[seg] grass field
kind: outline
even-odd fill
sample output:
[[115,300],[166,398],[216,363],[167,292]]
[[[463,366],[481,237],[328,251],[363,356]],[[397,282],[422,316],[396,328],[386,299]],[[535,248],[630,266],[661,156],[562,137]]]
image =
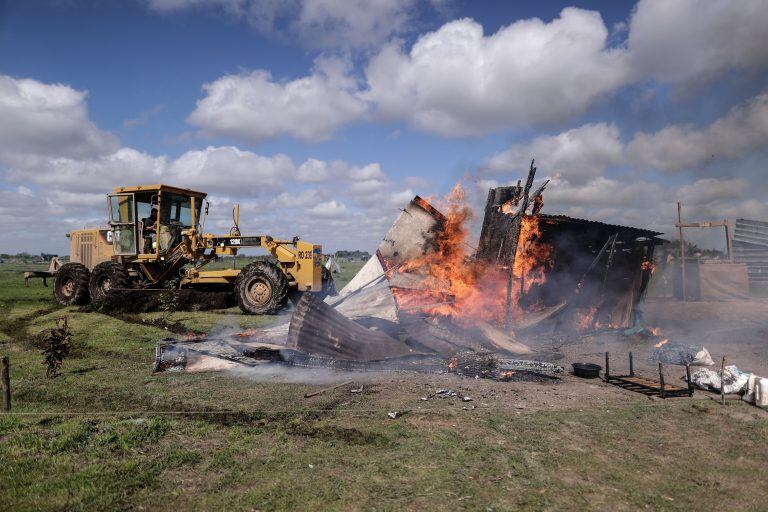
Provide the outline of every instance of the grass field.
[[[438,386],[464,387],[479,392],[475,381],[454,376],[385,376],[365,384],[365,393],[352,395],[344,388],[306,400],[302,394],[319,386],[253,380],[221,373],[151,375],[156,340],[170,334],[147,323],[158,316],[203,332],[219,325],[258,326],[271,319],[241,315],[238,310],[141,314],[121,320],[105,315],[58,307],[40,282],[24,289],[18,267],[2,265],[0,269],[0,354],[11,357],[13,414],[0,415],[0,510],[446,510],[767,510],[768,492],[765,473],[768,456],[768,421],[756,409],[736,401],[723,406],[709,400],[651,401],[618,395],[610,401],[595,399],[533,407],[514,407],[502,396],[547,393],[555,398],[576,381],[559,384],[491,383],[473,409],[445,401],[419,401]],[[73,350],[58,378],[48,378],[33,336],[66,314],[74,331]],[[386,416],[390,410],[411,411],[393,421]],[[338,287],[358,268],[346,265]]]

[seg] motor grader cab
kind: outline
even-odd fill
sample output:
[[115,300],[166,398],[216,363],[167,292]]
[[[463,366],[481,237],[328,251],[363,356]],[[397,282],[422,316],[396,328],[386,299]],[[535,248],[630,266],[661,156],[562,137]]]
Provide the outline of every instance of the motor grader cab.
[[[212,287],[233,289],[242,312],[253,314],[273,314],[284,306],[289,296],[304,292],[326,295],[335,292],[331,273],[323,266],[321,246],[302,241],[296,237],[290,240],[280,240],[267,235],[241,235],[239,227],[239,205],[233,211],[233,226],[229,233],[220,235],[204,233],[204,219],[208,212],[207,193],[163,185],[116,188],[107,198],[109,219],[109,229],[86,229],[70,232],[70,261],[57,271],[54,282],[54,296],[63,305],[80,304],[101,299],[108,293],[119,293],[133,289]],[[211,270],[203,268],[221,256],[235,256],[243,248],[264,248],[275,261],[255,261],[242,268]]]

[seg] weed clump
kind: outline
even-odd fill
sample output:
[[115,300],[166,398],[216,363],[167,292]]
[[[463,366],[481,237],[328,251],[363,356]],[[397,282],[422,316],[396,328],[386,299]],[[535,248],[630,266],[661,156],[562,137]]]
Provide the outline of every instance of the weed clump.
[[72,333],[68,324],[68,317],[61,317],[56,320],[56,327],[48,330],[43,333],[43,349],[42,354],[44,358],[43,364],[47,365],[46,375],[49,379],[58,376],[64,360],[70,353]]

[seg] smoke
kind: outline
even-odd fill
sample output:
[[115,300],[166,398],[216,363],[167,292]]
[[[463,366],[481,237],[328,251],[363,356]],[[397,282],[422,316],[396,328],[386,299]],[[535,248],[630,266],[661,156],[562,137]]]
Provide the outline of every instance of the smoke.
[[213,338],[223,338],[236,335],[243,330],[239,322],[239,318],[235,315],[231,313],[227,313],[218,324],[215,325],[208,333],[208,337]]
[[[287,335],[287,326],[290,322],[293,313],[293,309],[289,303],[286,307],[281,310],[278,315],[272,317],[260,316],[254,318],[263,319],[268,319],[264,324],[254,328],[244,328],[240,321],[254,317],[243,316],[241,313],[227,313],[216,325],[212,327],[207,336],[212,339],[243,338],[249,334],[253,334],[275,330],[279,326],[286,326],[285,331]],[[267,336],[270,338],[269,343],[285,343],[286,339],[277,339],[273,336]]]
[[357,384],[373,380],[379,374],[375,372],[354,372],[317,368],[305,368],[265,362],[265,364],[252,367],[236,367],[229,371],[231,376],[264,382],[322,385],[333,385],[348,381],[353,381]]

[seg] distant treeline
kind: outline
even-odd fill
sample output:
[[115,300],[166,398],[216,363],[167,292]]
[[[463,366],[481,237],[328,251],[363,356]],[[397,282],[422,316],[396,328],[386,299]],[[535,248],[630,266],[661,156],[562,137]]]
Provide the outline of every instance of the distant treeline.
[[[698,257],[706,259],[722,259],[726,258],[725,252],[715,249],[705,249],[700,247],[693,243],[686,241],[685,246],[686,259],[690,257]],[[678,257],[680,252],[680,240],[674,240],[662,246],[662,250],[660,252],[669,254],[671,253],[674,257]]]
[[352,250],[354,251],[346,250],[340,250],[335,252],[335,257],[341,259],[364,259],[366,260],[370,258],[370,254],[366,251]]
[[0,253],[0,259],[5,260],[17,260],[22,261],[37,260],[50,261],[52,257],[56,257],[59,255],[53,254],[42,253],[38,254],[32,254],[25,252],[15,254],[5,253]]

